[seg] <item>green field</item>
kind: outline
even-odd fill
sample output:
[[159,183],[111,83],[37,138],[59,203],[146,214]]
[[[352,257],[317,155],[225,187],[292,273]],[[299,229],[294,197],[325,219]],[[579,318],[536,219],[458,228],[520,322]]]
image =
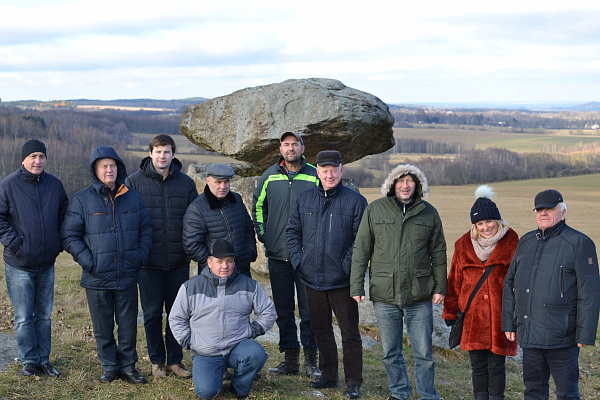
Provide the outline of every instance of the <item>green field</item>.
[[587,143],[600,142],[600,131],[562,131],[540,130],[536,132],[531,131],[522,133],[512,132],[506,128],[490,127],[462,127],[458,128],[439,125],[434,127],[410,128],[394,128],[394,138],[417,138],[430,140],[438,142],[454,142],[474,145],[477,149],[484,149],[490,147],[504,148],[517,152],[542,152],[543,145],[554,144],[561,146],[571,147]]

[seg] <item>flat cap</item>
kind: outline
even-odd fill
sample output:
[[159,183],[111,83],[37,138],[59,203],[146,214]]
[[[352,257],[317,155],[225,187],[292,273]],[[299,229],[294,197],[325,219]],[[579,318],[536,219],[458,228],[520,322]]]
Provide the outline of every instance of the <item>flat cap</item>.
[[206,171],[206,175],[212,177],[216,179],[231,179],[235,174],[234,170],[230,166],[220,163],[216,163],[209,166]]

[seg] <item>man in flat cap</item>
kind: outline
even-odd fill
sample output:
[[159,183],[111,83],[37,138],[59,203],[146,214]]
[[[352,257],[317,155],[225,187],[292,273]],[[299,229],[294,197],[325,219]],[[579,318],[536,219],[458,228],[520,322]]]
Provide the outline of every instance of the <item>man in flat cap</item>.
[[[318,355],[315,337],[310,325],[310,319],[306,297],[299,273],[292,266],[286,238],[286,230],[292,204],[300,192],[317,187],[319,183],[315,167],[307,163],[303,155],[305,147],[301,136],[294,132],[286,131],[280,137],[280,155],[278,161],[263,173],[253,194],[252,214],[258,239],[265,247],[273,298],[277,312],[277,324],[280,332],[279,351],[285,353],[285,359],[277,367],[269,369],[268,373],[272,375],[294,375],[299,373],[299,362],[300,344],[304,350],[304,362],[305,372],[312,380],[318,380],[321,374],[317,366]],[[295,320],[295,294],[297,294],[297,301],[300,318],[300,343],[298,337],[297,326]]]
[[[238,272],[235,261],[238,253],[228,241],[218,238],[210,245],[207,260],[207,267],[182,285],[174,303],[169,319],[175,337],[184,348],[191,350],[193,362],[193,380],[195,393],[202,399],[214,399],[222,390],[223,374],[227,367],[233,369],[230,390],[237,399],[248,399],[248,395],[256,376],[264,365],[268,357],[264,349],[254,338],[264,334],[272,328],[276,315],[273,302],[256,281]],[[251,321],[251,313],[256,317]]]
[[[182,242],[183,218],[188,206],[198,195],[195,181],[181,171],[182,164],[175,156],[176,144],[168,134],[160,134],[153,138],[149,145],[149,155],[142,160],[138,171],[127,177],[125,184],[139,191],[142,195],[153,226],[152,245],[149,258],[139,271],[139,284],[140,298],[143,312],[148,354],[151,364],[152,377],[165,378],[168,372],[183,378],[190,378],[191,374],[184,366],[182,349],[173,336],[168,321],[168,316],[180,286],[189,279],[190,259],[184,252]],[[167,316],[163,340],[163,306]]]
[[536,195],[534,203],[538,229],[527,233],[520,239],[505,280],[503,300],[502,330],[510,341],[516,340],[523,349],[523,379],[525,386],[524,399],[549,399],[549,378],[552,374],[556,389],[557,400],[579,399],[579,372],[578,363],[579,349],[585,345],[594,345],[600,308],[600,283],[598,261],[595,244],[589,237],[567,225],[565,221],[567,209],[562,196],[557,190],[545,190]]
[[59,233],[68,207],[68,200],[64,187],[59,179],[45,171],[47,150],[44,143],[34,139],[26,142],[22,148],[22,166],[0,182],[0,241],[4,247],[5,276],[9,297],[13,305],[15,317],[14,325],[22,366],[22,375],[31,376],[39,370],[49,376],[57,378],[60,374],[50,363],[49,356],[51,349],[51,316],[53,304],[54,284],[54,267],[55,259],[62,250]]
[[233,169],[228,165],[217,163],[209,166],[206,171],[206,185],[203,192],[189,205],[183,219],[183,244],[185,251],[193,260],[198,262],[198,274],[206,265],[211,243],[218,239],[225,239],[233,245],[236,255],[236,266],[242,274],[251,277],[250,264],[257,259],[257,251],[253,223],[240,195],[230,190],[231,179],[235,174]]
[[319,367],[322,373],[320,379],[309,382],[312,388],[332,388],[338,386],[338,352],[332,325],[332,311],[335,315],[342,334],[343,360],[346,388],[343,396],[353,399],[359,397],[359,388],[363,381],[362,370],[362,340],[360,335],[358,303],[350,296],[350,269],[354,242],[367,201],[363,196],[342,184],[343,166],[340,152],[333,150],[318,152],[316,159],[317,171],[321,184],[317,187],[300,193],[293,204],[287,229],[287,240],[292,264],[299,273],[304,286],[310,314],[311,327],[315,333],[320,356]]

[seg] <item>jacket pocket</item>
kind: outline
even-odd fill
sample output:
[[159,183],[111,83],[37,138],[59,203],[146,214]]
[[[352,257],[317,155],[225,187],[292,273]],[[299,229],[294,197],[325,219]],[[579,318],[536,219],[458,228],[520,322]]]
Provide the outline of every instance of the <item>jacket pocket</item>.
[[372,272],[370,275],[370,301],[382,301],[389,302],[395,300],[394,283],[394,274],[391,272]]
[[431,272],[417,272],[412,282],[411,289],[411,295],[414,301],[426,300],[431,298],[433,290],[434,284],[433,275],[432,277]]

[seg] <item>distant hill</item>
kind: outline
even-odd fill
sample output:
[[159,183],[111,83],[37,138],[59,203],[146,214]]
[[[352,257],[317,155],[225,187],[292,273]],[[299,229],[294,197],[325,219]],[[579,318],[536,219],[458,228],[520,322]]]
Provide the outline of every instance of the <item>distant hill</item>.
[[600,111],[600,102],[597,102],[593,101],[595,102],[590,102],[574,106],[569,108],[569,110],[580,111]]
[[210,99],[199,97],[192,98],[164,100],[156,99],[127,99],[105,100],[83,99],[56,100],[43,102],[38,100],[29,100],[6,102],[0,103],[4,107],[11,107],[15,106],[26,107],[59,108],[70,108],[78,106],[104,106],[117,107],[140,108],[172,109],[182,112],[188,105],[205,102]]

